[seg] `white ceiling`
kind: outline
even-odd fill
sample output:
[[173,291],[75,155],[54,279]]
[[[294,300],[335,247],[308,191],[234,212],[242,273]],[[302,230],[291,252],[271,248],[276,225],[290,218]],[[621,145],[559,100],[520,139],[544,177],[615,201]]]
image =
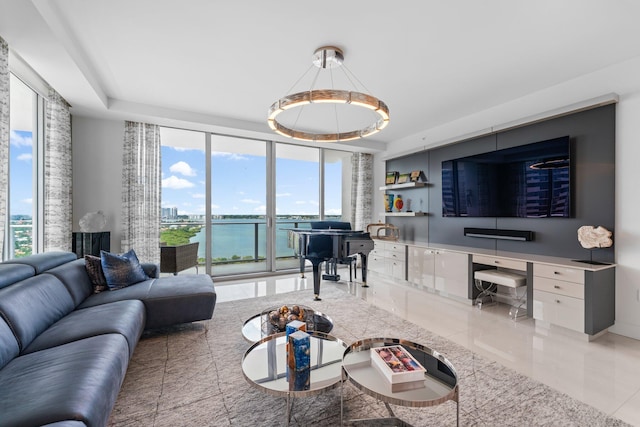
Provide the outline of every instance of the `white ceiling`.
[[640,0],[410,0],[393,2],[377,0],[326,0],[319,2],[292,0],[263,1],[163,0],[0,0],[0,34],[13,50],[70,102],[73,114],[118,118],[155,117],[160,124],[191,123],[194,129],[210,126],[269,133],[265,115],[270,104],[285,94],[310,65],[312,52],[322,45],[336,45],[345,51],[345,64],[372,94],[388,103],[392,123],[372,140],[388,143],[519,98],[640,55]]

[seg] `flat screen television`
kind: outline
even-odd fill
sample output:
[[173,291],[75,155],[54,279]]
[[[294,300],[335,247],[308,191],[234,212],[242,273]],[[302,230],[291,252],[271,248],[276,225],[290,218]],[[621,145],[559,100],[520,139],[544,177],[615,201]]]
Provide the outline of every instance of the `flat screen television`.
[[442,217],[509,217],[532,218],[571,217],[572,213],[571,156],[570,140],[569,135],[553,139],[442,162]]

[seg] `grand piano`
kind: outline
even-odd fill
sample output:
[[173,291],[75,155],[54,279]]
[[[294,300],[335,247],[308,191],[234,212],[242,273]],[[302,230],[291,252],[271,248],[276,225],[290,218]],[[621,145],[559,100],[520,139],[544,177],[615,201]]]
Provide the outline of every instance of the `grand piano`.
[[312,262],[314,286],[314,300],[320,300],[319,294],[321,277],[320,266],[321,262],[338,263],[355,254],[361,254],[361,262],[363,287],[367,287],[366,281],[367,257],[374,246],[373,241],[368,232],[351,230],[350,222],[320,221],[311,223],[313,229],[303,229],[297,228],[289,229],[289,246],[293,248],[295,253],[300,259],[301,274],[304,274],[305,259]]

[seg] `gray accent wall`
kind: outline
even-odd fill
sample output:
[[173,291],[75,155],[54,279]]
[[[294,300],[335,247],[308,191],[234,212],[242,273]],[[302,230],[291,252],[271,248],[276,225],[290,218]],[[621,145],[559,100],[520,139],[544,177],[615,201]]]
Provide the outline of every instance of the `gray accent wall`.
[[[400,227],[403,240],[422,242],[433,245],[440,244],[457,245],[495,250],[563,257],[575,259],[589,259],[590,251],[581,247],[577,239],[577,229],[583,225],[604,226],[615,234],[615,104],[612,104],[508,130],[387,161],[387,171],[394,170],[402,171],[422,169],[427,176],[430,185],[425,189],[417,189],[402,191],[403,197],[424,197],[420,190],[428,194],[428,217],[402,218],[390,217],[386,220]],[[441,175],[441,161],[557,138],[568,134],[571,140],[573,169],[572,182],[572,199],[573,214],[571,218],[442,218]],[[534,231],[534,240],[526,242],[465,237],[463,231],[465,227]],[[593,250],[593,260],[604,262],[614,262],[614,247]]]
[[[421,217],[387,217],[385,221],[399,227],[401,235],[400,238],[404,241],[411,241],[428,244],[428,217]],[[397,159],[387,161],[387,171],[396,171],[400,173],[409,173],[415,170],[422,170],[423,174],[421,180],[427,179],[428,169],[428,152],[421,152],[412,155]],[[415,211],[432,212],[429,207],[430,193],[430,182],[428,187],[392,190],[387,190],[386,193],[390,193],[396,195],[400,194],[403,198],[404,205],[406,206],[410,199],[411,210]],[[379,197],[383,198],[382,191]]]

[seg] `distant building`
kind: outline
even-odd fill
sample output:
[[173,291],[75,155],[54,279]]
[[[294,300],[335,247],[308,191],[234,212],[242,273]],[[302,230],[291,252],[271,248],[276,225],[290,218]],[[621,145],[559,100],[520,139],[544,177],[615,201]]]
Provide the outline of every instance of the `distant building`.
[[178,208],[176,207],[173,207],[169,208],[161,208],[161,216],[163,220],[173,220],[178,218]]

